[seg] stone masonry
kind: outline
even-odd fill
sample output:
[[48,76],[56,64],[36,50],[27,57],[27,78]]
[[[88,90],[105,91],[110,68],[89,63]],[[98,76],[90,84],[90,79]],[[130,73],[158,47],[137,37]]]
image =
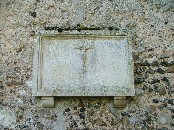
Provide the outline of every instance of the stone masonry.
[[[174,0],[0,0],[0,129],[5,130],[173,130],[174,128]],[[33,97],[31,92],[32,86],[32,61],[34,37],[46,27],[58,27],[56,31],[60,33],[66,29],[77,28],[101,28],[116,29],[120,30],[125,29],[132,33],[134,68],[134,79],[136,94],[134,97],[127,97],[128,106],[124,109],[117,109],[113,107],[113,99],[110,97],[66,97],[56,98],[55,108],[42,108],[38,99]]]

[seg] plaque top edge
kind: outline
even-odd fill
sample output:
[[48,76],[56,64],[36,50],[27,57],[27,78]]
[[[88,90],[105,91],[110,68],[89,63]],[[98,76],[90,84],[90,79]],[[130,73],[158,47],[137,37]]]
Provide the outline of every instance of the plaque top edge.
[[61,39],[72,39],[70,38],[75,39],[79,39],[86,38],[84,39],[89,38],[95,38],[93,39],[98,38],[103,39],[104,38],[113,39],[117,38],[115,39],[124,39],[128,36],[124,35],[106,35],[92,34],[43,34],[39,36],[41,37],[39,38],[44,39],[50,38],[54,38],[58,39],[56,38]]

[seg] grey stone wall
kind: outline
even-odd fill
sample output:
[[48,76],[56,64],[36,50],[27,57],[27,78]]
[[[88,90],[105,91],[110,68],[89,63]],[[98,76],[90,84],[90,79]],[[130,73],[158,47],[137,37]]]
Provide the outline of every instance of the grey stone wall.
[[[83,0],[0,0],[0,89],[0,129],[8,130],[12,129],[23,130],[66,130],[119,130],[124,129],[139,130],[170,130],[174,129],[174,66],[174,0]],[[44,109],[40,106],[39,101],[31,96],[33,41],[35,34],[44,29],[44,27],[55,26],[62,28],[75,28],[78,26],[83,27],[112,27],[129,30],[133,35],[134,44],[133,49],[134,66],[136,97],[128,97],[128,104],[126,108],[122,110],[113,108],[113,101],[111,97],[85,98],[80,97],[72,98],[64,97],[56,99],[56,107],[52,109]]]

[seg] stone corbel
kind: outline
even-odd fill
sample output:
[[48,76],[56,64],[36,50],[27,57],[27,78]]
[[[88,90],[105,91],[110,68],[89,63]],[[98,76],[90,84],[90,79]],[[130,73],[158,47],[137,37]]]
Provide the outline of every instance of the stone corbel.
[[54,106],[54,97],[42,97],[41,99],[42,107],[45,108],[53,108]]

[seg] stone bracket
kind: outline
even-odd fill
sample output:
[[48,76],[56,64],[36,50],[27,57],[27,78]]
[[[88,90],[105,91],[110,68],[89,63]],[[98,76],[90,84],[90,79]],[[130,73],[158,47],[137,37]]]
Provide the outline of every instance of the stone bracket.
[[42,97],[41,99],[42,107],[45,108],[50,108],[54,107],[54,97]]
[[126,100],[126,96],[117,96],[119,97],[114,97],[114,107],[117,108],[125,108],[127,104]]
[[[117,108],[125,108],[127,104],[126,100],[126,96],[116,96],[118,97],[114,97],[114,107]],[[54,97],[42,97],[41,99],[42,107],[45,108],[53,108],[55,106],[54,103]]]

